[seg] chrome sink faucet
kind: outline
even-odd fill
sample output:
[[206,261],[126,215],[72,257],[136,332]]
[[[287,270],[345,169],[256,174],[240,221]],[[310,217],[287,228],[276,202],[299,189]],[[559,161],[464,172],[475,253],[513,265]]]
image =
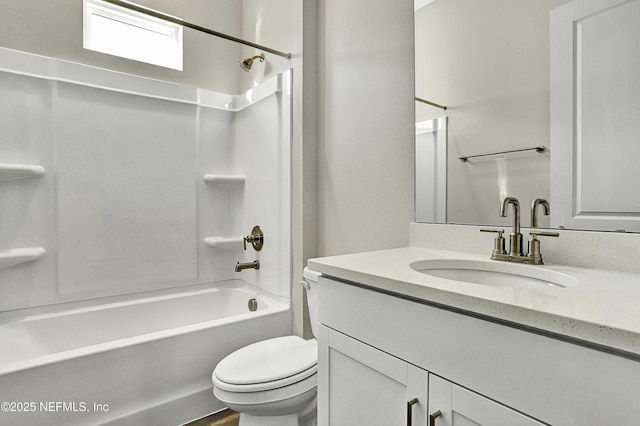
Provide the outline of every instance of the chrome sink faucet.
[[503,201],[501,207],[500,217],[507,217],[509,204],[513,206],[513,227],[510,236],[510,255],[522,256],[524,255],[523,250],[522,235],[520,229],[520,205],[518,200],[513,197],[506,197]]
[[[507,217],[508,209],[509,205],[513,205],[514,214],[513,227],[510,237],[510,252],[505,251],[505,239],[502,235],[505,231],[502,229],[479,229],[483,232],[494,232],[498,234],[494,242],[494,248],[490,259],[497,260],[540,265],[544,263],[540,251],[540,242],[536,237],[543,236],[558,237],[560,233],[554,232],[548,232],[533,230],[529,231],[530,236],[529,245],[529,252],[526,256],[523,251],[522,235],[520,231],[520,205],[517,199],[513,197],[507,197],[502,201],[500,216]],[[534,201],[535,208],[539,204]]]

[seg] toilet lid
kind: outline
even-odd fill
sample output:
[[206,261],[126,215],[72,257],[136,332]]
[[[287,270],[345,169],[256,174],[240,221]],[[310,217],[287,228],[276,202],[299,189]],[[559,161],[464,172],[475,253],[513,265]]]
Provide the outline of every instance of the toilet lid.
[[255,343],[242,348],[225,357],[216,367],[214,374],[221,381],[229,384],[240,385],[248,385],[276,381],[308,370],[310,375],[316,372],[313,368],[317,363],[317,343],[315,339],[305,340],[297,336],[284,336]]

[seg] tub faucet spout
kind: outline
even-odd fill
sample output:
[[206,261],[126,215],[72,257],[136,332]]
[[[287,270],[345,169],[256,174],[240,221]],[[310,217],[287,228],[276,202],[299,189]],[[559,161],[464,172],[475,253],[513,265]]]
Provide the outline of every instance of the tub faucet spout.
[[235,272],[240,272],[245,269],[260,269],[260,264],[258,260],[256,260],[252,262],[243,263],[239,262],[238,261],[235,267]]

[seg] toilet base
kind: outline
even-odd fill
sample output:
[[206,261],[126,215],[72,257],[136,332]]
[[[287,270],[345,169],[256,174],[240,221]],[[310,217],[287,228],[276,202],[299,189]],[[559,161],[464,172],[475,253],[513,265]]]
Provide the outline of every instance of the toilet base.
[[281,416],[256,416],[244,413],[240,413],[239,426],[299,426],[298,418],[298,414],[292,414]]
[[317,426],[317,401],[315,395],[312,402],[300,413],[277,416],[260,416],[240,412],[239,426]]

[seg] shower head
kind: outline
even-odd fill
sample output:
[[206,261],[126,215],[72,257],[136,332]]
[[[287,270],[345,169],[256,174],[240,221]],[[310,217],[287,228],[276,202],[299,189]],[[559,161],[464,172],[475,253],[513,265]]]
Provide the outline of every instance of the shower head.
[[259,59],[261,63],[262,62],[266,59],[263,53],[259,55],[254,56],[251,58],[247,58],[240,61],[241,68],[246,72],[250,72],[253,62],[255,59]]

